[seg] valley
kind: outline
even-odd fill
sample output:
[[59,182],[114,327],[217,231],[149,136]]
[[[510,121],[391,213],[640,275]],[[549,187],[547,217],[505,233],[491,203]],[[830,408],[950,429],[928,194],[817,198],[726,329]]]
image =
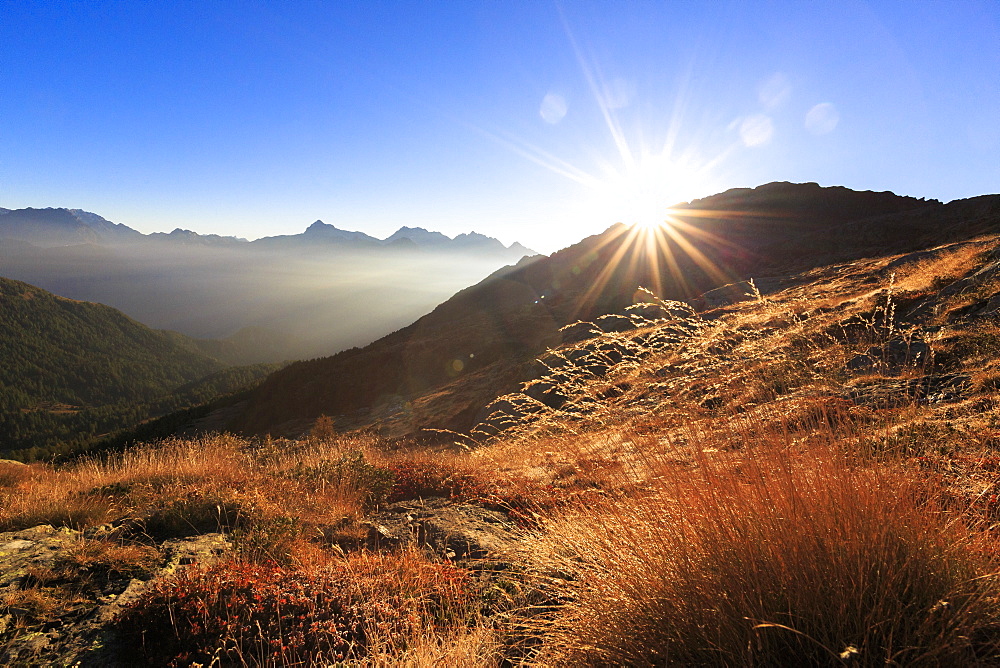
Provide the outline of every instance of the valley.
[[252,241],[176,229],[170,233],[144,234],[91,213],[74,209],[19,209],[0,214],[0,276],[27,282],[64,297],[106,304],[153,328],[173,330],[195,338],[228,340],[244,349],[243,363],[271,363],[324,356],[370,341],[407,324],[455,292],[534,252],[514,242],[509,248],[491,238],[471,232],[451,238],[419,228],[403,227],[385,241],[316,221],[300,234],[266,237]]

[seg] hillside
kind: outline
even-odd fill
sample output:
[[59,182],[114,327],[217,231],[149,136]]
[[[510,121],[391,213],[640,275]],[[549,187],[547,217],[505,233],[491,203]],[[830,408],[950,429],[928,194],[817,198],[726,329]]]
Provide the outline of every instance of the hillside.
[[753,189],[732,190],[676,209],[673,231],[652,236],[619,225],[546,258],[535,259],[460,292],[411,325],[362,348],[349,350],[328,358],[296,363],[267,379],[231,427],[249,433],[298,434],[324,413],[346,429],[377,425],[386,435],[415,435],[428,428],[466,431],[484,418],[483,404],[538,374],[533,358],[565,339],[559,329],[574,322],[619,313],[632,304],[640,286],[653,290],[660,298],[697,301],[699,294],[755,276],[764,289],[779,277],[836,262],[907,251],[1000,229],[1000,195],[944,204],[886,193],[858,192],[839,187],[822,188],[814,184],[773,183]]
[[[100,434],[129,426],[152,415],[165,413],[193,402],[203,402],[215,396],[207,389],[191,392],[182,386],[222,372],[232,365],[207,355],[204,349],[212,349],[222,357],[239,358],[239,349],[221,342],[197,341],[172,332],[151,330],[110,307],[62,298],[25,283],[0,278],[0,356],[5,361],[0,368],[0,451],[53,448],[62,441],[84,442]],[[248,378],[240,374],[226,373],[236,382],[216,381],[210,386],[221,394],[246,385]],[[249,375],[257,377],[276,367],[259,367]],[[179,389],[183,389],[184,397],[166,398]]]
[[[890,250],[821,248],[849,258],[819,265],[799,257],[778,258],[789,273],[715,288],[686,304],[639,292],[640,305],[562,331],[531,381],[478,408],[486,418],[456,447],[338,432],[340,416],[317,420],[308,434],[290,441],[215,435],[140,446],[120,455],[63,465],[0,466],[0,662],[108,666],[228,662],[238,665],[442,665],[463,667],[654,665],[996,665],[1000,658],[997,518],[1000,514],[1000,235],[995,229],[995,198],[935,206],[944,242],[913,248],[911,238],[885,238]],[[487,313],[517,313],[517,299],[489,312],[479,285],[440,308],[459,324],[484,325]],[[433,388],[411,385],[425,411],[476,383],[453,366],[457,379]],[[416,326],[393,342],[415,357],[475,336],[460,329],[437,348],[430,347]],[[377,372],[359,350],[352,357],[298,364],[298,372],[354,362],[374,389]],[[523,294],[502,281],[492,282],[496,296]],[[479,306],[462,319],[458,304]],[[587,286],[562,284],[565,294]]]

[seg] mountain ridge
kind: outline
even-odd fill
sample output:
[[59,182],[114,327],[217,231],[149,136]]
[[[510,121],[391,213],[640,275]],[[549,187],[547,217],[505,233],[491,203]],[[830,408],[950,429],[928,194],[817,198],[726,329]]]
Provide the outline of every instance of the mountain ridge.
[[268,236],[249,241],[241,237],[212,234],[203,234],[179,227],[168,233],[160,232],[144,234],[123,224],[111,222],[97,214],[78,209],[51,208],[0,209],[0,239],[15,239],[39,245],[66,245],[84,243],[111,245],[149,241],[177,241],[192,243],[262,246],[282,244],[306,244],[321,240],[327,242],[342,242],[360,246],[385,246],[401,238],[408,238],[418,247],[452,248],[499,252],[508,251],[534,253],[516,241],[507,247],[498,240],[476,232],[462,233],[454,238],[418,227],[403,226],[387,238],[379,239],[363,232],[344,230],[318,219],[299,234]]
[[[294,364],[270,376],[252,395],[244,413],[230,425],[246,433],[289,434],[322,414],[335,416],[345,427],[371,427],[379,423],[377,405],[404,416],[396,421],[410,423],[399,432],[412,435],[428,429],[465,431],[484,417],[483,408],[490,399],[531,378],[533,357],[563,342],[562,326],[621,312],[635,301],[638,287],[653,289],[661,298],[692,301],[710,290],[757,276],[798,272],[840,260],[909,251],[974,234],[1000,230],[1000,194],[948,203],[813,184],[773,183],[751,189],[736,189],[678,207],[674,214],[690,238],[683,244],[667,233],[658,239],[650,257],[647,239],[620,224],[551,255],[533,260],[460,291],[412,324],[370,344],[329,357]],[[450,393],[447,388],[460,383],[471,386]]]

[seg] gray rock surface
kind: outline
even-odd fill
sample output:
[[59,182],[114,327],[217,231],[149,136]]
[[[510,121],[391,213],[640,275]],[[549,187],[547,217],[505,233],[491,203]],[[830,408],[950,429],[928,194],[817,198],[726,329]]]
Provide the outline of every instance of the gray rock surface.
[[368,522],[368,544],[378,548],[421,547],[429,550],[441,558],[462,560],[469,559],[484,559],[500,554],[520,538],[520,530],[506,515],[473,504],[461,503],[456,504],[442,498],[427,499],[397,502],[372,515]]
[[54,618],[46,620],[33,619],[23,593],[33,587],[32,575],[54,567],[63,552],[87,541],[100,543],[102,537],[112,534],[106,527],[96,527],[85,532],[43,525],[19,531],[0,533],[0,665],[25,666],[66,666],[101,667],[122,665],[117,659],[117,640],[114,630],[114,618],[122,607],[135,600],[155,581],[192,564],[208,565],[230,554],[231,546],[223,534],[208,534],[166,541],[160,547],[163,559],[142,579],[128,576],[110,577],[105,581],[88,579],[86,587],[79,587],[75,600]]

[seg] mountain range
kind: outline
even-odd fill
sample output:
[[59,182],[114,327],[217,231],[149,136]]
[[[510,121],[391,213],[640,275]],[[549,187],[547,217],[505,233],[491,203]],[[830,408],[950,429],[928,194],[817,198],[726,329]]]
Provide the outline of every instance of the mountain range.
[[[567,345],[577,345],[596,332],[632,329],[632,305],[650,299],[644,288],[664,300],[679,300],[704,313],[724,312],[727,305],[756,290],[761,295],[790,286],[816,268],[849,263],[868,257],[914,252],[933,246],[1000,232],[1000,194],[948,202],[806,184],[774,183],[751,189],[735,189],[674,208],[670,224],[654,231],[619,224],[547,257],[527,257],[452,295],[393,333],[328,356],[293,363],[269,375],[238,404],[206,423],[242,433],[296,436],[308,431],[319,416],[331,416],[340,430],[375,429],[387,437],[440,438],[440,430],[465,433],[490,417],[490,402],[547,372],[535,359]],[[268,341],[267,330],[246,330],[221,346]],[[415,240],[402,237],[384,240],[383,250]],[[315,223],[305,234],[336,234]],[[423,231],[424,245],[442,241],[434,233]],[[558,403],[542,386],[535,399]],[[96,255],[107,250],[100,246],[84,245]]]
[[178,227],[169,233],[143,234],[125,225],[111,222],[96,214],[78,209],[56,208],[25,208],[13,210],[0,208],[0,240],[7,242],[26,242],[38,247],[69,246],[83,244],[110,246],[126,244],[159,243],[176,243],[215,246],[259,248],[295,248],[314,247],[316,243],[364,248],[398,245],[403,248],[425,248],[457,250],[495,255],[512,261],[537,253],[516,242],[507,247],[497,239],[474,232],[460,234],[454,238],[418,227],[404,226],[385,239],[379,239],[362,232],[343,230],[318,219],[299,234],[264,237],[251,241],[234,236],[206,235]]
[[91,213],[73,209],[22,209],[0,212],[0,276],[24,281],[64,297],[106,304],[153,328],[174,330],[196,338],[222,339],[232,337],[256,343],[256,361],[267,362],[323,356],[369,342],[414,320],[450,295],[532,252],[516,243],[507,248],[498,240],[474,233],[450,237],[420,228],[403,227],[384,241],[317,221],[300,234],[266,237],[254,241],[182,230],[145,235]]

